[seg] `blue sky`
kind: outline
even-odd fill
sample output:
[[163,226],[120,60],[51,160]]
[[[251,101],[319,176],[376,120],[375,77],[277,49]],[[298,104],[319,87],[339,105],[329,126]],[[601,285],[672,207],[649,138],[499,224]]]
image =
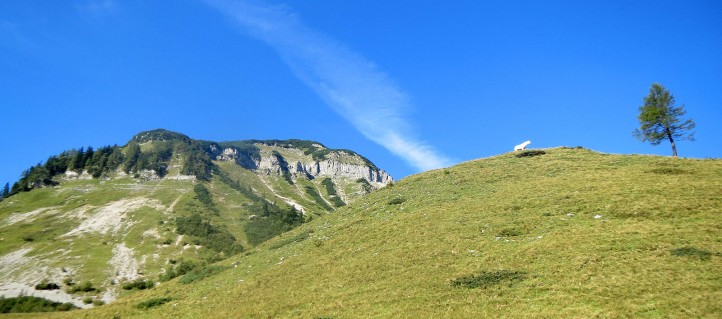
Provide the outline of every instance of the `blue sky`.
[[583,146],[600,152],[671,155],[668,142],[655,147],[638,141],[630,134],[637,126],[638,109],[651,84],[658,81],[671,91],[697,124],[695,142],[678,142],[680,157],[722,158],[722,3],[718,1],[360,1],[258,1],[194,0],[166,1],[72,0],[66,1],[12,0],[0,2],[0,148],[2,152],[0,182],[14,182],[24,169],[66,149],[126,143],[136,132],[163,127],[205,140],[276,139],[294,138],[315,140],[333,148],[355,149],[398,179],[425,170],[511,151],[514,145],[531,139],[530,147]]

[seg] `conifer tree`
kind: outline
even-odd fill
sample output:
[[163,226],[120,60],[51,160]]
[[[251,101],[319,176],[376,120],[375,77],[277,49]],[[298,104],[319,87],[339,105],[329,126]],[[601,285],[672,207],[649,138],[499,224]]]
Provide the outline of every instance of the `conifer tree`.
[[124,171],[130,174],[131,170],[135,170],[137,163],[141,155],[141,149],[137,143],[130,143],[128,146],[127,156],[124,162]]
[[49,157],[45,164],[45,168],[49,171],[50,175],[53,176],[60,174],[65,173],[67,169],[69,159],[66,152],[65,152],[58,156],[53,156]]
[[116,145],[114,145],[111,153],[108,158],[108,160],[106,166],[106,170],[109,172],[115,171],[124,161],[124,157],[121,148]]
[[3,188],[0,194],[0,199],[8,197],[10,193],[10,190],[9,183],[6,183]]
[[643,142],[648,141],[653,145],[657,145],[666,140],[670,142],[674,157],[678,156],[675,141],[681,138],[693,141],[693,133],[686,133],[695,128],[696,125],[693,120],[689,119],[683,121],[681,117],[685,114],[684,105],[677,107],[674,106],[675,102],[674,96],[660,84],[654,83],[650,88],[648,96],[644,98],[644,105],[639,108],[640,112],[638,117],[640,124],[640,128],[634,131],[634,135]]
[[32,167],[28,170],[23,172],[23,176],[20,181],[25,190],[28,190],[33,188],[42,187],[48,185],[53,185],[52,177],[47,169],[39,163],[37,165]]
[[86,169],[90,167],[92,164],[92,162],[94,154],[94,149],[90,146],[89,146],[84,154],[83,154],[81,167]]
[[24,190],[20,183],[19,182],[15,182],[11,188],[10,193],[8,194],[12,195],[16,194]]
[[101,148],[94,152],[92,159],[86,164],[86,169],[87,167],[89,173],[95,178],[97,178],[101,176],[105,169],[105,166],[107,162],[109,154],[107,153],[106,148]]
[[71,151],[72,156],[68,164],[67,170],[71,170],[76,171],[76,172],[81,173],[84,166],[83,164],[84,152],[85,154],[84,148],[81,147],[79,150],[75,151]]

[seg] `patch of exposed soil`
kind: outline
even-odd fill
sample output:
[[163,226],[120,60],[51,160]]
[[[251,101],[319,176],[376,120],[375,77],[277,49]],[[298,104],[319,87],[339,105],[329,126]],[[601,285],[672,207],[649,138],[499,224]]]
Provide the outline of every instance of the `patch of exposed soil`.
[[61,237],[76,235],[91,232],[102,234],[107,234],[111,232],[116,235],[118,231],[125,224],[132,223],[126,218],[126,214],[143,207],[150,207],[161,210],[166,208],[157,200],[140,197],[116,201],[95,209],[89,209],[84,211],[82,215],[87,215],[89,211],[93,210],[90,216],[84,220],[78,227],[63,235]]

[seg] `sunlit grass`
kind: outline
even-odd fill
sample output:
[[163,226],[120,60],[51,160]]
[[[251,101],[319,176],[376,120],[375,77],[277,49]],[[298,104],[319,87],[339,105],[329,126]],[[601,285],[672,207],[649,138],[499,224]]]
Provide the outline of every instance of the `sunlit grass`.
[[[677,318],[714,318],[722,315],[722,237],[722,192],[722,161],[627,155],[607,155],[584,149],[545,149],[546,154],[519,158],[510,153],[411,176],[256,248],[219,264],[230,268],[185,286],[173,280],[151,290],[130,294],[114,303],[92,310],[53,314],[63,318],[119,317],[124,318],[285,318],[581,318],[606,317]],[[135,305],[154,298],[170,298],[167,303],[141,311]],[[455,282],[463,279],[483,284],[460,287]]]

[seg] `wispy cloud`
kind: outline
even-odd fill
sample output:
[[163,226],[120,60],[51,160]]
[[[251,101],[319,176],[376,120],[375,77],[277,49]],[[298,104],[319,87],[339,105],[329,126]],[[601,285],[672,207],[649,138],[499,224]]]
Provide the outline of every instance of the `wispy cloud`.
[[406,115],[412,108],[409,98],[392,79],[371,62],[360,55],[329,38],[305,26],[294,12],[285,6],[268,6],[255,1],[206,0],[209,4],[228,15],[246,31],[273,47],[301,80],[311,88],[331,107],[369,139],[381,145],[419,170],[426,170],[448,166],[450,161],[427,144],[415,137],[414,129]]

